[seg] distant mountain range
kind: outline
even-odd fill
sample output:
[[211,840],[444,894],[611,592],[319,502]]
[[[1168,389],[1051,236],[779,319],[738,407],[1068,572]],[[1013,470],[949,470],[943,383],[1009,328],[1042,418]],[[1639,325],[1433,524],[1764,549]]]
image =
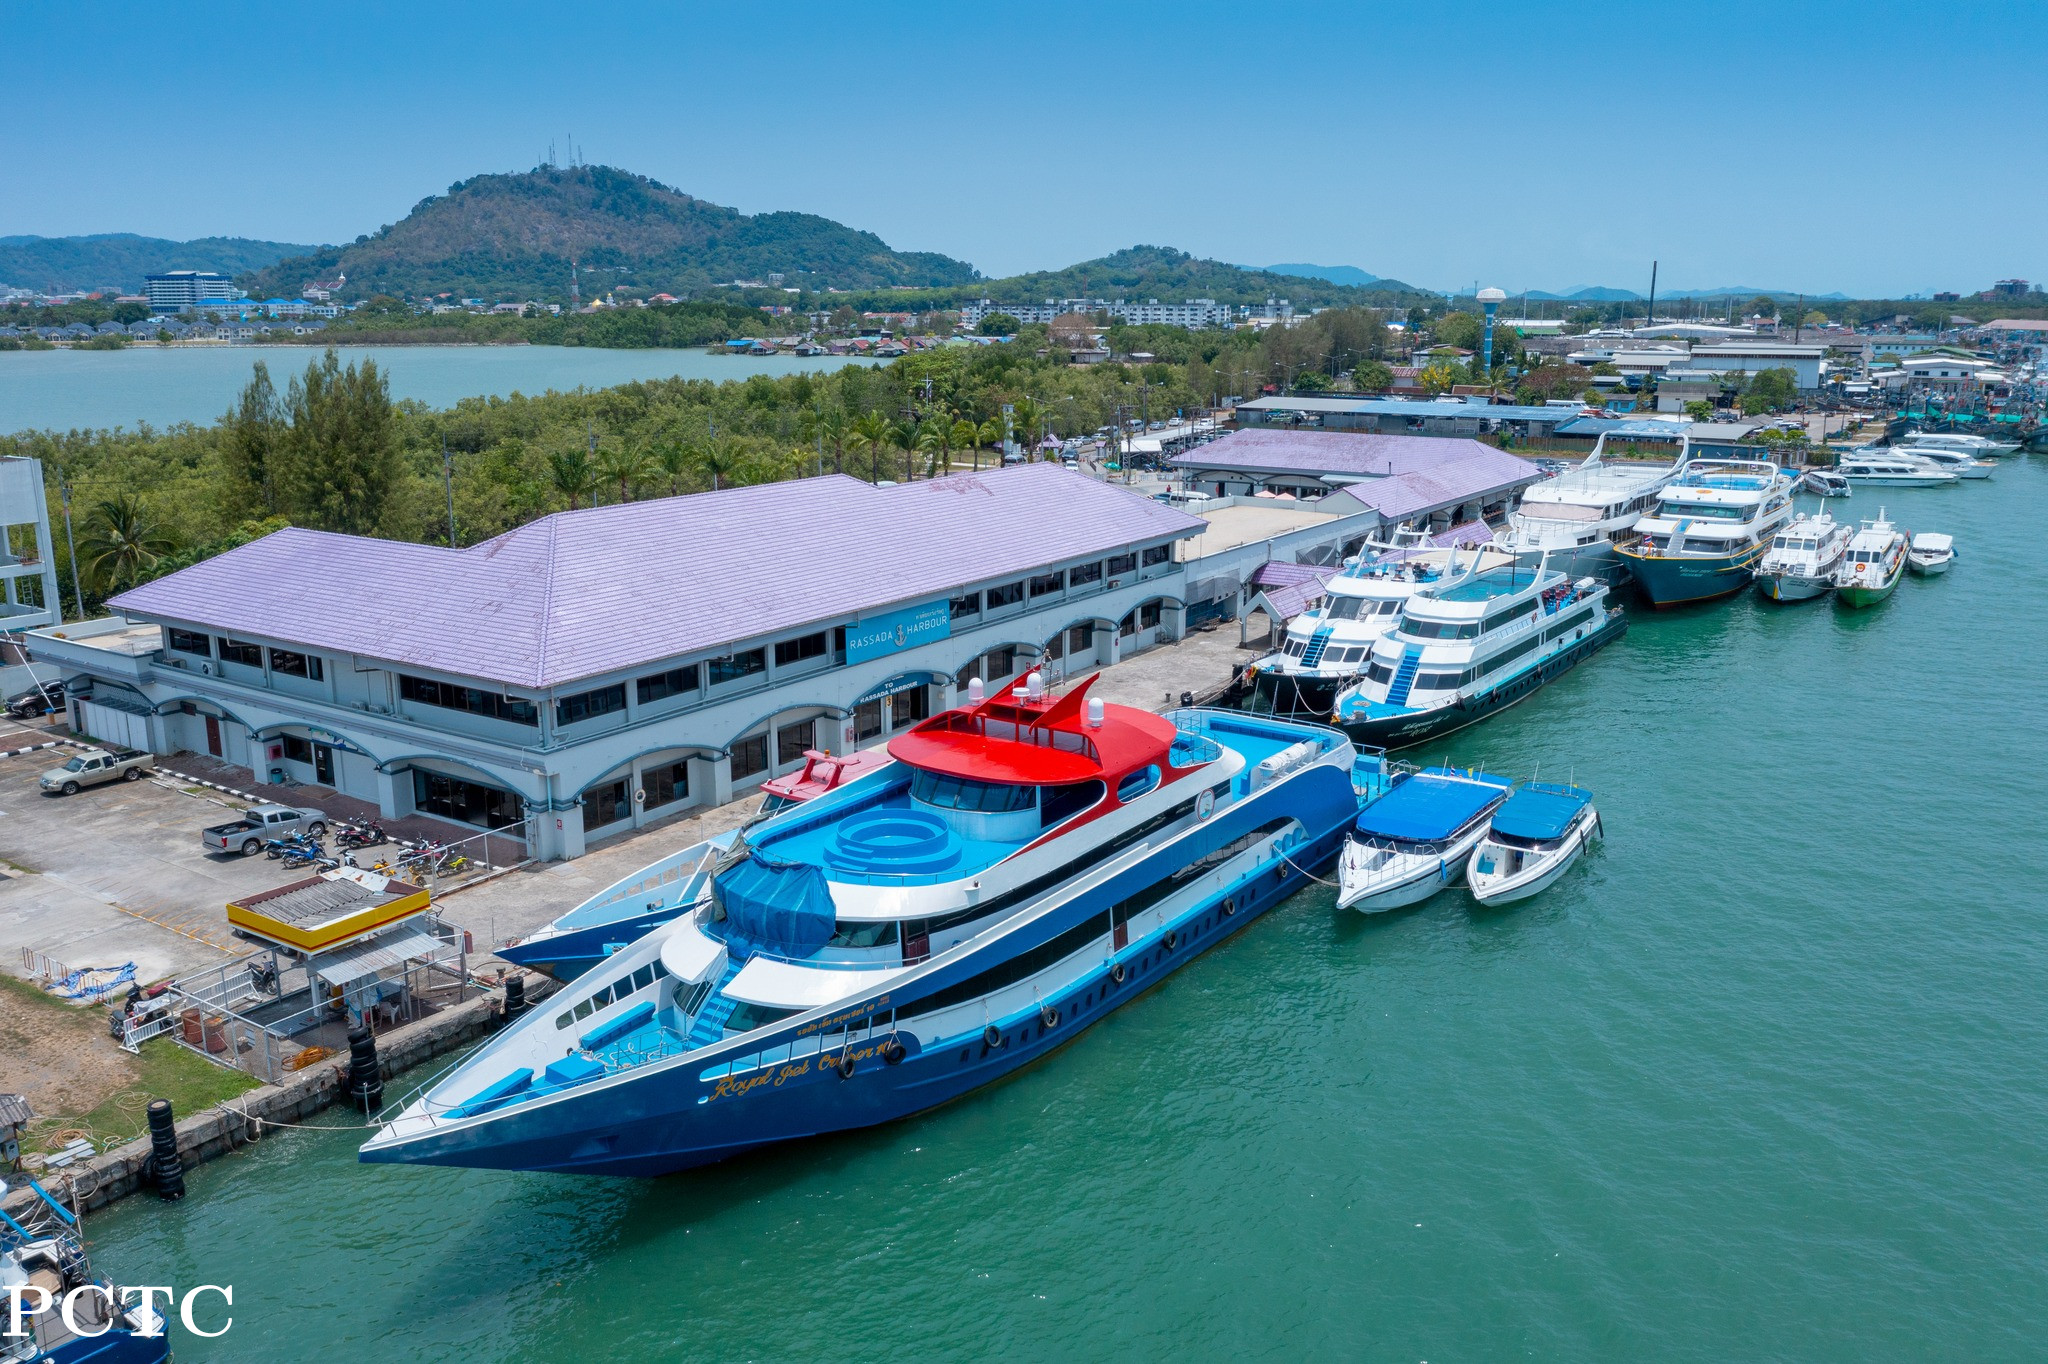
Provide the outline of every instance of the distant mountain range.
[[296,293],[307,280],[346,276],[345,299],[380,293],[411,296],[443,291],[492,299],[553,298],[567,294],[574,261],[585,300],[616,285],[654,292],[691,293],[738,280],[763,281],[780,274],[789,286],[852,289],[959,285],[979,278],[971,265],[939,254],[893,251],[879,237],[815,215],[784,211],[752,215],[703,201],[639,175],[605,166],[541,167],[529,172],[477,175],[419,203],[403,220],[349,244],[279,261],[248,282],[253,294]]
[[57,293],[115,286],[125,291],[139,289],[145,275],[179,269],[209,270],[238,275],[267,268],[283,258],[318,251],[317,246],[230,237],[210,237],[181,242],[126,233],[114,233],[72,237],[0,236],[0,282],[14,287]]
[[[1396,280],[1378,276],[1349,265],[1280,264],[1263,267],[1267,272],[1325,280],[1352,287],[1372,287],[1410,292],[1425,292]],[[1646,300],[1645,292],[1609,286],[1578,286],[1564,291],[1530,290],[1507,290],[1512,299],[1592,303]],[[1800,296],[1796,290],[1747,286],[1727,286],[1723,287],[1658,290],[1658,298],[1711,298],[1764,295],[1788,299]],[[1803,295],[1812,300],[1840,300],[1850,296],[1838,292]],[[1462,287],[1453,293],[1466,294]]]

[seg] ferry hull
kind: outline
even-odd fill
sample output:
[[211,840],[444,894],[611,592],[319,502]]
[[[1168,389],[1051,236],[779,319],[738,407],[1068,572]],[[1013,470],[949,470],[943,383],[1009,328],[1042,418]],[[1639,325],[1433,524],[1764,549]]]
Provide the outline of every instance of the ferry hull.
[[1854,609],[1868,608],[1881,603],[1891,595],[1903,574],[1903,566],[1881,584],[1868,586],[1860,585],[1841,585],[1836,587],[1836,601],[1842,605]]
[[[1599,579],[1611,588],[1618,588],[1628,580],[1628,570],[1611,541],[1602,539],[1597,544],[1574,548],[1568,565],[1562,562],[1560,551],[1550,551],[1548,565],[1551,569],[1566,571],[1571,578],[1592,577]],[[1545,566],[1545,551],[1524,549],[1515,551],[1517,567],[1533,570]]]
[[1791,574],[1758,574],[1755,582],[1760,594],[1770,601],[1787,602],[1811,599],[1825,594],[1832,586],[1831,578],[1824,576],[1814,577]]
[[1648,557],[1623,553],[1623,558],[1642,596],[1654,607],[1663,608],[1713,600],[1738,592],[1752,581],[1756,564],[1766,549],[1761,541],[1734,554],[1675,557]]
[[1437,709],[1344,722],[1340,725],[1355,743],[1392,751],[1419,745],[1468,727],[1522,700],[1627,632],[1626,618],[1617,612],[1608,622],[1582,640],[1523,673],[1473,697]]
[[[1041,1002],[1052,1014],[1033,1007],[988,1021],[993,1035],[975,1032],[920,1043],[914,1032],[884,1028],[774,1066],[708,1081],[699,1074],[719,1061],[675,1064],[579,1100],[573,1096],[491,1115],[488,1121],[428,1132],[388,1146],[371,1142],[358,1153],[362,1162],[648,1177],[702,1166],[775,1144],[885,1123],[947,1103],[1045,1056],[1319,877],[1333,865],[1357,805],[1347,772],[1327,765],[1272,788],[1276,794],[1296,787],[1284,804],[1251,800],[1224,816],[1218,832],[1253,828],[1283,811],[1302,823],[1303,840],[1210,893],[1158,931],[1103,959]],[[1113,899],[1099,887],[1075,899],[1077,913],[1104,913]],[[893,1065],[886,1059],[892,1039],[905,1049]],[[1325,772],[1306,788],[1295,784]],[[1156,856],[1173,859],[1171,846]]]
[[1354,680],[1355,676],[1338,677],[1304,676],[1268,673],[1253,680],[1242,707],[1246,712],[1282,719],[1292,719],[1326,723],[1339,693]]

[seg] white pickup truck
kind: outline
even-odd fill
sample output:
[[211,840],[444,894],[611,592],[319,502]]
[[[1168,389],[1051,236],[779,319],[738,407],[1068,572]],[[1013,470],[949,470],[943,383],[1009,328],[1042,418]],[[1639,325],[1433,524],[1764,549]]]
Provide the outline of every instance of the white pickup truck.
[[78,753],[60,767],[44,772],[38,781],[43,792],[74,795],[83,787],[118,780],[131,781],[140,778],[152,764],[153,756],[147,751],[131,749],[109,750],[91,747]]

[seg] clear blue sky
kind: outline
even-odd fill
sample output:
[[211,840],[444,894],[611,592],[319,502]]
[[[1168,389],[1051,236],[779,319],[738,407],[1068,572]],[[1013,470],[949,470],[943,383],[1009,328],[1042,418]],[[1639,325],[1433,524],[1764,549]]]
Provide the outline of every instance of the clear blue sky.
[[1998,276],[2048,277],[2040,229],[2048,188],[2048,118],[2040,101],[2048,5],[2000,3],[1534,4],[922,4],[492,5],[46,3],[8,6],[8,135],[0,137],[0,234],[116,231],[334,242],[373,230],[468,174],[532,167],[551,141],[741,210],[806,209],[875,231],[897,248],[942,250],[994,275],[1063,265],[1142,241],[1239,262],[1348,264],[1429,287],[1644,286],[1654,257],[1663,287],[1768,286],[1869,295],[1983,286]]

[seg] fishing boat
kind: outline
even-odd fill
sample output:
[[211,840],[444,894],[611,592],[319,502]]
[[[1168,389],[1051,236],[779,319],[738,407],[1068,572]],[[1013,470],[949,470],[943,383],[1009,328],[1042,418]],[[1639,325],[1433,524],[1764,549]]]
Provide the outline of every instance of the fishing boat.
[[[1344,572],[1328,583],[1322,604],[1289,620],[1283,646],[1246,666],[1244,708],[1254,713],[1326,722],[1340,693],[1357,681],[1377,641],[1398,622],[1403,604],[1420,588],[1442,580],[1457,550],[1428,547],[1420,535],[1390,544],[1368,547],[1368,553],[1345,561]],[[1507,555],[1491,555],[1487,561],[1496,566],[1513,562]]]
[[[0,1362],[16,1364],[169,1364],[168,1318],[145,1297],[131,1304],[136,1293],[92,1272],[75,1214],[31,1178],[27,1180],[37,1199],[16,1217],[0,1212],[0,1320]],[[8,1182],[0,1179],[0,1197],[8,1193]]]
[[1090,679],[1056,696],[1032,674],[1018,688],[930,717],[890,740],[891,765],[752,827],[718,858],[691,906],[508,1027],[406,1104],[360,1149],[362,1161],[648,1176],[704,1164],[774,1143],[885,1122],[942,1104],[1034,1062],[1221,941],[1333,864],[1357,808],[1361,771],[1379,763],[1329,727],[1192,707],[1161,716],[1088,697]]
[[1860,454],[1845,453],[1836,463],[1836,472],[1852,484],[1905,487],[1953,486],[1959,481],[1956,473],[1928,466],[1918,460],[1901,455],[1872,453]]
[[1799,481],[1800,490],[1822,497],[1850,497],[1854,488],[1848,480],[1832,470],[1815,467],[1804,470]]
[[1889,596],[1905,572],[1910,537],[1888,520],[1881,508],[1879,518],[1865,522],[1852,539],[1844,561],[1835,575],[1836,600],[1845,606],[1860,608],[1875,605]]
[[1961,480],[1987,480],[1998,465],[1996,461],[1977,457],[1966,452],[1941,446],[1908,444],[1903,446],[1894,447],[1893,454],[1911,460],[1924,468],[1953,474]]
[[1781,525],[1793,515],[1792,478],[1778,466],[1767,461],[1695,458],[1660,492],[1658,509],[1638,523],[1638,534],[1616,546],[1643,596],[1658,608],[1714,599],[1740,590],[1752,578],[1755,567]]
[[1931,532],[1923,532],[1912,536],[1908,553],[1908,567],[1916,574],[1931,576],[1946,573],[1956,557],[1951,535]]
[[1442,582],[1420,588],[1409,598],[1394,629],[1377,641],[1362,678],[1339,696],[1332,715],[1355,742],[1389,750],[1409,747],[1460,730],[1526,698],[1626,632],[1626,621],[1619,608],[1609,606],[1607,585],[1595,576],[1575,579],[1549,568],[1477,567],[1476,563]]
[[1489,818],[1508,796],[1511,781],[1481,772],[1441,767],[1424,769],[1400,781],[1358,813],[1339,859],[1338,906],[1372,914],[1420,903],[1463,876],[1469,854],[1487,831]]
[[1847,552],[1854,530],[1822,510],[1815,515],[1799,514],[1779,531],[1757,567],[1755,583],[1760,593],[1769,600],[1782,602],[1808,599],[1825,594],[1833,586],[1834,576]]
[[1644,513],[1655,507],[1658,493],[1684,465],[1690,438],[1682,438],[1676,462],[1611,461],[1605,458],[1606,433],[1601,434],[1588,458],[1575,468],[1529,487],[1505,528],[1495,535],[1495,547],[1514,555],[1523,567],[1532,569],[1546,560],[1573,577],[1594,576],[1618,588],[1627,573],[1613,546],[1616,539],[1632,531]]
[[1602,826],[1589,792],[1574,785],[1532,782],[1519,787],[1494,813],[1488,829],[1472,851],[1467,871],[1467,887],[1475,899],[1488,906],[1515,902],[1537,894],[1560,878]]

